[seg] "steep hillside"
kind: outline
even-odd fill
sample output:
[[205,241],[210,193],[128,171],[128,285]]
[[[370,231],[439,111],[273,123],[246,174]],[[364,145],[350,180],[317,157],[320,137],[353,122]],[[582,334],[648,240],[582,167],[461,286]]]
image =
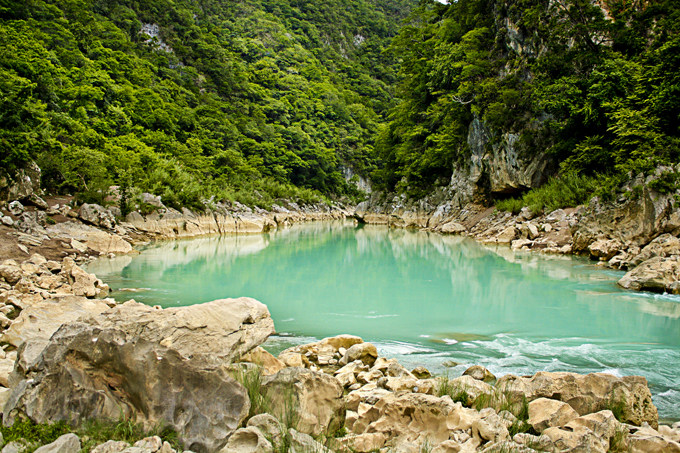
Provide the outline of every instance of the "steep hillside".
[[135,0],[112,1],[104,0],[0,2],[0,90],[0,162],[4,180],[33,159],[41,166],[43,186],[51,192],[77,193],[82,201],[101,201],[103,188],[113,184],[161,195],[166,205],[200,207],[206,198],[228,199],[265,206],[280,197],[311,201],[321,194],[336,197],[357,195],[357,190],[346,178],[368,175],[374,168],[373,143],[385,110],[395,104],[391,87],[396,77],[391,58],[383,53],[413,1],[357,0],[317,2],[297,1]]
[[419,198],[440,186],[447,186],[452,197],[461,204],[474,200],[485,201],[517,195],[541,185],[554,175],[589,187],[582,194],[608,193],[632,176],[662,172],[656,189],[673,190],[677,185],[677,172],[663,166],[677,163],[680,152],[680,34],[680,5],[676,1],[586,0],[460,0],[449,5],[422,1],[392,45],[395,53],[402,59],[398,95],[405,100],[392,110],[390,123],[380,138],[379,149],[385,166],[375,174],[381,188]]

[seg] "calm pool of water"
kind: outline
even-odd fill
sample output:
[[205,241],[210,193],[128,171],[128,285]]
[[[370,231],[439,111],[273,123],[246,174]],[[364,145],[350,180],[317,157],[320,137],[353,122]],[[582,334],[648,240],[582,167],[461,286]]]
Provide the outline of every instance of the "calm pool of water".
[[274,352],[284,347],[342,333],[354,334],[377,344],[382,355],[398,358],[405,366],[424,365],[434,372],[458,375],[470,364],[484,365],[495,374],[532,374],[538,371],[608,372],[618,375],[638,374],[647,377],[662,419],[680,420],[680,297],[621,291],[615,284],[622,274],[598,267],[586,260],[513,251],[506,247],[484,246],[468,239],[406,230],[397,230],[340,222],[302,225],[269,234],[198,239],[158,243],[143,249],[140,255],[97,260],[87,267],[112,286],[117,300],[134,300],[163,307],[194,304],[228,297],[251,296],[268,305],[279,334],[266,344]]

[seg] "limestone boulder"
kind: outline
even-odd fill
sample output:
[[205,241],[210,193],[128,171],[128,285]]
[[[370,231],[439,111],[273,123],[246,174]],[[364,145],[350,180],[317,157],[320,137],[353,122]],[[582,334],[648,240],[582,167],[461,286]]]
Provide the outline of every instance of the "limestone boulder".
[[377,349],[372,343],[360,343],[351,346],[345,353],[339,362],[339,365],[344,365],[354,361],[359,360],[369,366],[373,365],[378,356]]
[[665,453],[680,453],[680,443],[664,437],[662,434],[648,426],[643,426],[642,428],[635,430],[628,436],[627,443],[628,451],[632,453],[662,452]]
[[580,415],[568,404],[561,401],[545,398],[539,398],[530,402],[528,407],[529,413],[529,417],[528,422],[536,432],[541,432],[550,427],[563,426],[575,419]]
[[473,424],[480,418],[479,413],[473,409],[466,409],[459,403],[455,403],[448,397],[438,397],[417,393],[396,394],[389,392],[373,404],[359,405],[358,410],[358,418],[351,429],[355,434],[372,433],[379,433],[384,435],[389,446],[394,447],[405,442],[420,445],[427,441],[430,445],[441,443],[449,439],[450,431],[456,429],[472,429]]
[[257,347],[241,357],[241,362],[246,362],[253,363],[260,366],[264,375],[271,375],[276,373],[287,366],[283,362],[261,347]]
[[247,427],[257,428],[265,437],[268,440],[275,446],[282,444],[282,436],[285,434],[285,430],[283,426],[275,417],[270,414],[265,413],[256,415],[250,418],[247,423]]
[[609,447],[609,443],[595,434],[590,430],[582,426],[579,426],[574,429],[570,428],[552,427],[545,430],[542,434],[550,439],[556,451],[563,452],[581,452],[606,453]]
[[680,239],[668,233],[666,233],[657,237],[648,244],[636,255],[629,260],[627,264],[631,269],[652,258],[657,257],[666,257],[674,255],[680,255]]
[[109,286],[104,283],[93,274],[88,273],[78,266],[72,258],[65,258],[62,263],[61,275],[65,278],[72,287],[72,291],[75,296],[83,296],[91,298],[103,298],[108,296],[110,290]]
[[501,442],[509,439],[509,433],[506,425],[502,419],[492,410],[483,416],[475,420],[472,425],[472,432],[474,437],[476,437],[485,442]]
[[467,232],[467,229],[461,224],[454,221],[446,223],[437,228],[438,231],[445,234],[463,234]]
[[289,453],[307,453],[311,452],[318,453],[332,453],[328,449],[318,442],[311,436],[305,433],[296,431],[296,430],[292,428],[288,430],[289,448]]
[[515,401],[521,401],[523,397],[530,401],[540,398],[548,398],[562,401],[568,404],[580,415],[584,415],[604,410],[613,405],[621,405],[623,409],[622,420],[638,426],[645,422],[653,426],[658,426],[658,415],[657,410],[652,401],[651,394],[645,378],[638,376],[626,376],[621,378],[605,373],[595,373],[584,375],[565,372],[540,372],[530,377],[519,377],[512,375],[503,376],[496,382],[496,387]]
[[475,400],[484,395],[485,395],[490,401],[495,394],[494,387],[485,382],[476,379],[469,375],[465,375],[454,379],[449,380],[448,387],[452,389],[452,393],[462,395],[463,393],[467,395],[467,400],[465,404],[469,405],[473,404]]
[[259,429],[251,426],[252,427],[241,428],[234,432],[229,439],[225,447],[219,453],[273,453],[273,445]]
[[246,390],[228,374],[225,366],[262,342],[273,332],[273,324],[265,306],[252,299],[242,298],[221,300],[199,305],[161,310],[133,302],[126,303],[99,314],[86,316],[63,325],[53,334],[37,359],[24,372],[23,378],[13,389],[4,409],[4,423],[11,423],[18,413],[23,413],[36,422],[64,420],[74,425],[91,418],[118,419],[121,415],[130,417],[148,428],[163,421],[178,432],[184,447],[199,452],[219,450],[248,414],[250,405]]
[[95,226],[107,229],[114,229],[116,225],[116,221],[114,215],[107,209],[97,204],[83,204],[78,211],[78,215],[81,220]]
[[73,239],[83,244],[88,248],[100,254],[122,254],[129,253],[133,251],[131,244],[117,234],[108,233],[92,226],[77,222],[70,221],[52,225],[47,228],[47,235],[54,239],[58,239],[70,242]]
[[661,292],[668,291],[676,294],[680,292],[680,288],[677,284],[680,279],[680,256],[675,255],[670,257],[656,256],[645,261],[624,275],[618,282],[621,287],[632,290]]
[[[50,338],[63,324],[77,320],[82,316],[94,315],[102,313],[110,308],[106,301],[75,296],[62,297],[47,299],[33,304],[22,310],[19,315],[3,333],[0,337],[0,341],[5,342],[17,348],[24,347],[19,366],[24,369],[35,361]],[[30,346],[23,345],[30,342]]]
[[509,226],[503,230],[499,233],[493,238],[493,242],[501,244],[509,244],[513,241],[518,238],[519,232],[517,228],[513,226]]
[[598,239],[588,246],[588,249],[592,258],[601,260],[602,261],[607,261],[612,258],[624,248],[624,244],[620,240],[604,239]]
[[79,451],[81,447],[80,440],[76,434],[72,433],[68,433],[61,436],[51,443],[40,447],[34,451],[38,453],[71,453]]
[[271,413],[286,424],[293,424],[300,432],[316,436],[335,432],[343,426],[345,415],[345,407],[343,399],[343,386],[334,378],[324,373],[302,368],[295,367],[284,369],[273,375],[266,378],[263,382],[263,390],[271,402]]
[[99,445],[92,449],[90,453],[120,453],[127,449],[130,445],[127,442],[110,440]]
[[492,383],[496,381],[496,376],[484,367],[478,365],[474,365],[465,370],[463,373],[464,376],[469,376],[474,379],[482,381],[488,383]]

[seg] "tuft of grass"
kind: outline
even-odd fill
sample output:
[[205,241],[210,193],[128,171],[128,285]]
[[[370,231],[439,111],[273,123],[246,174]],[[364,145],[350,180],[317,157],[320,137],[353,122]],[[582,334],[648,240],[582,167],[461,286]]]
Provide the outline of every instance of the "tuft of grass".
[[72,432],[72,428],[64,421],[60,421],[53,423],[46,423],[38,424],[27,418],[22,419],[18,419],[10,426],[0,425],[0,431],[6,443],[23,440],[28,444],[34,444],[41,445],[50,443],[54,441],[62,435]]
[[608,452],[615,453],[622,453],[628,451],[627,442],[627,438],[629,433],[627,429],[620,426],[616,428],[616,429],[614,434],[609,442],[609,447]]
[[53,442],[62,435],[73,432],[81,438],[82,446],[81,452],[88,452],[94,447],[109,440],[118,440],[127,442],[131,444],[146,437],[157,436],[171,444],[173,448],[181,450],[178,434],[170,427],[164,424],[158,425],[149,430],[145,430],[141,424],[135,423],[132,419],[121,416],[118,420],[88,420],[79,428],[75,428],[62,421],[51,423],[36,423],[27,418],[17,419],[12,426],[0,426],[0,431],[5,442],[22,441],[27,445],[23,453],[31,453],[39,447]]
[[594,177],[580,176],[573,173],[568,173],[559,177],[552,178],[542,186],[531,190],[519,198],[501,200],[496,203],[496,209],[503,211],[507,211],[517,214],[524,207],[528,207],[535,213],[550,212],[561,208],[577,206],[586,202],[595,192],[599,187],[599,178]]
[[435,390],[437,396],[441,397],[446,395],[450,396],[454,403],[459,402],[465,406],[468,406],[471,399],[471,397],[465,388],[457,384],[451,382],[447,374],[444,376],[438,378]]
[[258,414],[269,412],[271,408],[271,401],[263,388],[263,376],[261,367],[246,367],[240,366],[232,376],[245,387],[251,404],[248,418]]
[[157,436],[166,441],[176,450],[182,449],[178,433],[171,427],[164,423],[159,424],[148,430],[140,423],[135,422],[132,418],[121,415],[118,420],[96,419],[87,420],[80,428],[74,431],[81,438],[82,446],[82,452],[89,452],[93,447],[109,440],[122,441],[132,444],[137,441],[147,437]]

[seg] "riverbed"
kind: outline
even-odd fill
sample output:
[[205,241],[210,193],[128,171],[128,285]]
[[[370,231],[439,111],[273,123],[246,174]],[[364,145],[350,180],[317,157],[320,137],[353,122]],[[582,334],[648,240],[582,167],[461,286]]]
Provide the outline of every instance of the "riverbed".
[[529,252],[515,252],[506,246],[486,246],[464,237],[357,224],[347,221],[306,224],[259,235],[226,236],[159,242],[141,249],[139,255],[96,260],[86,268],[113,287],[113,295],[118,301],[132,300],[165,307],[194,304],[222,298],[250,296],[268,305],[278,332],[265,346],[275,353],[288,346],[343,333],[354,334],[376,344],[381,355],[397,358],[406,366],[424,365],[434,373],[458,376],[472,363],[485,366],[497,376],[510,373],[524,375],[541,371],[606,372],[618,375],[643,375],[648,379],[661,420],[680,420],[680,297],[623,291],[615,283],[624,274],[604,268],[586,259]]

